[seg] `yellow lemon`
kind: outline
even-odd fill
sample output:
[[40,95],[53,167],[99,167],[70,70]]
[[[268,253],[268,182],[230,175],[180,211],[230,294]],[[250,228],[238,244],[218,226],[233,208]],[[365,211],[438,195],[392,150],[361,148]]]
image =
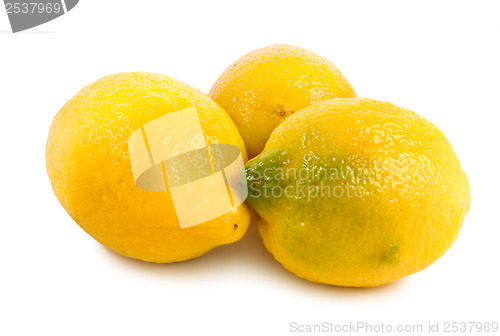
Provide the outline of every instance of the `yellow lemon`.
[[250,193],[247,201],[261,217],[258,228],[265,246],[284,267],[301,277],[315,282],[344,286],[378,286],[419,271],[430,265],[448,250],[457,237],[469,208],[470,198],[468,180],[450,144],[438,128],[417,114],[389,103],[366,99],[333,99],[315,104],[296,113],[275,129],[261,154],[248,162],[246,166]]
[[243,204],[223,215],[198,225],[180,229],[171,195],[168,189],[164,192],[148,191],[138,188],[135,183],[129,157],[128,140],[132,133],[147,123],[167,114],[190,107],[196,109],[207,144],[230,144],[240,148],[244,161],[246,157],[244,144],[234,124],[224,110],[203,93],[175,79],[152,73],[123,73],[105,77],[87,86],[63,106],[54,119],[50,129],[46,149],[46,167],[55,195],[66,211],[85,231],[102,244],[125,256],[152,262],[168,262],[181,261],[199,256],[220,245],[231,243],[240,239],[248,227],[250,215],[247,205]]
[[306,49],[289,45],[273,45],[248,53],[225,69],[211,89],[209,95],[226,110],[234,121],[245,143],[249,157],[252,158],[261,152],[272,131],[282,122],[293,113],[314,103],[331,98],[345,98],[356,97],[355,91],[336,66],[326,59]]

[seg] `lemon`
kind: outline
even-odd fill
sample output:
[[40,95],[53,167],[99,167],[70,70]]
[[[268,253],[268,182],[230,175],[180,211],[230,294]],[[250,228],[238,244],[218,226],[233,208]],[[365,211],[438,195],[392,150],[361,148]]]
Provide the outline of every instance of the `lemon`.
[[136,185],[132,174],[127,142],[131,134],[145,124],[166,114],[190,107],[195,107],[207,144],[230,144],[239,147],[245,160],[246,156],[243,142],[234,124],[224,110],[211,100],[209,96],[175,79],[156,74],[139,72],[118,74],[105,77],[87,86],[63,106],[55,117],[51,126],[46,147],[46,167],[55,195],[66,211],[85,231],[102,244],[125,256],[152,262],[168,262],[181,261],[199,256],[220,245],[231,243],[240,239],[248,227],[250,216],[248,206],[244,203],[221,217],[184,229],[180,228],[170,193],[140,190]]
[[209,95],[226,110],[234,121],[245,143],[249,157],[252,158],[261,152],[272,131],[291,114],[316,102],[332,98],[345,98],[356,97],[355,91],[336,66],[326,59],[306,49],[290,45],[274,45],[250,52],[230,65],[223,72],[210,90]]
[[457,238],[470,203],[469,183],[450,144],[437,127],[415,113],[389,103],[366,99],[332,99],[315,104],[296,113],[275,129],[261,154],[248,162],[246,166],[249,189],[248,202],[260,216],[258,229],[266,247],[283,266],[300,277],[316,282],[342,286],[368,287],[382,285],[424,269],[446,252]]

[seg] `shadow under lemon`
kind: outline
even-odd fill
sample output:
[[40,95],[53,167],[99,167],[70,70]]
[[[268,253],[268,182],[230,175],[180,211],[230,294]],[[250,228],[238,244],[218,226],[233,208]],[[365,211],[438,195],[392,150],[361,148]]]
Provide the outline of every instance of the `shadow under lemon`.
[[344,287],[315,283],[298,277],[284,268],[265,248],[259,235],[256,226],[257,218],[253,212],[252,220],[246,233],[242,239],[232,244],[219,246],[202,256],[181,262],[169,263],[151,263],[123,256],[99,244],[106,255],[125,268],[135,271],[144,272],[154,276],[162,276],[191,279],[204,275],[217,273],[224,270],[254,270],[256,277],[266,277],[274,279],[284,285],[292,287],[301,287],[313,291],[318,291],[324,293],[330,291],[350,297],[354,296],[378,295],[383,293],[400,291],[406,282],[406,278],[391,283],[376,287]]

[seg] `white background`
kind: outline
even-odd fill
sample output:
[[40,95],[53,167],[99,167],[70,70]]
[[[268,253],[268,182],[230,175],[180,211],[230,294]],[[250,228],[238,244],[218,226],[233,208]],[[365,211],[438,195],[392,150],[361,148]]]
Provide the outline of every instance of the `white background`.
[[[0,16],[0,67],[1,163],[2,191],[0,241],[0,335],[289,335],[292,321],[304,324],[365,322],[391,324],[441,322],[465,321],[500,322],[499,259],[500,234],[499,205],[499,183],[500,1],[270,1],[124,1],[82,0],[78,6],[61,18],[22,33],[12,34],[3,7]],[[54,197],[45,170],[44,149],[49,126],[58,109],[84,86],[105,75],[126,71],[150,71],[172,76],[207,92],[222,70],[230,63],[250,50],[276,43],[288,43],[306,47],[334,61],[362,97],[387,100],[421,114],[440,127],[452,144],[472,185],[472,204],[460,235],[453,247],[430,268],[395,283],[372,289],[341,288],[307,282],[284,270],[265,250],[253,226],[239,243],[217,248],[203,257],[182,263],[158,265],[128,259],[102,247],[73,222]]]

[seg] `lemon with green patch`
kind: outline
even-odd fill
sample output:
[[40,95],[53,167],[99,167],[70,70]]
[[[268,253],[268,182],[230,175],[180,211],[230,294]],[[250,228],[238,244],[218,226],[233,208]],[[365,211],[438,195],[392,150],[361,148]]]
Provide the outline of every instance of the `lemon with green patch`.
[[300,277],[316,282],[342,286],[366,287],[382,285],[419,271],[430,265],[448,250],[457,237],[469,208],[470,198],[468,180],[449,142],[440,130],[428,121],[415,113],[386,102],[354,98],[323,101],[295,113],[274,130],[262,153],[248,162],[246,168],[249,190],[248,202],[260,216],[258,229],[266,247],[283,266]]

